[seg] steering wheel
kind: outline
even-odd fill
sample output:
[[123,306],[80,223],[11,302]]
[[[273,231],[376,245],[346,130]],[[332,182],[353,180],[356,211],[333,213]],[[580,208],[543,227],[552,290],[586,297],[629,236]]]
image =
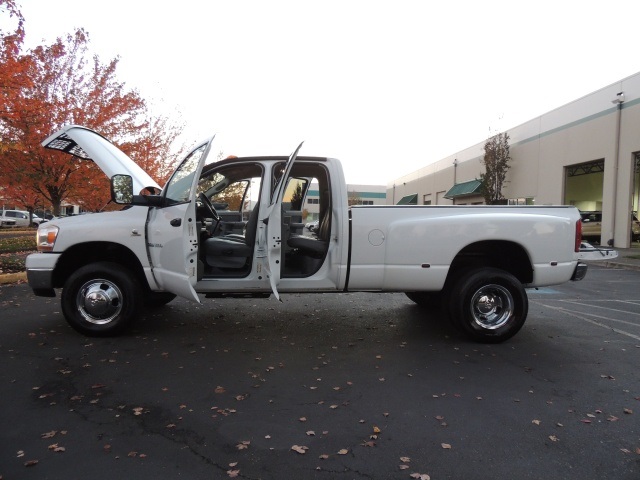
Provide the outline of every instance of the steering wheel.
[[210,215],[216,222],[220,222],[220,217],[214,207],[209,198],[202,191],[198,196],[196,203],[197,207],[202,206]]

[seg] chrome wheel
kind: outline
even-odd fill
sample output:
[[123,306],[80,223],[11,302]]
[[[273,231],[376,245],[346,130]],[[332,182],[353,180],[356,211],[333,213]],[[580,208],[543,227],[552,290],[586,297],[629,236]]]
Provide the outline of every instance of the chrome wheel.
[[115,283],[105,279],[93,279],[83,284],[78,291],[76,302],[78,311],[83,318],[88,322],[95,325],[102,325],[107,324],[114,320],[120,313],[123,307],[123,296],[121,291]]
[[472,297],[470,304],[472,318],[476,325],[484,329],[495,330],[505,325],[513,315],[514,311],[514,300],[512,294],[503,286],[495,284],[488,284],[478,289]]

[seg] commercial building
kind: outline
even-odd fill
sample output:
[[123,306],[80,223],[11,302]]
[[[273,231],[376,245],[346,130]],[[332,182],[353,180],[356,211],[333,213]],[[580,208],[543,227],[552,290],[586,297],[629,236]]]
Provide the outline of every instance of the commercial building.
[[[574,205],[582,211],[597,211],[602,213],[601,243],[623,248],[630,247],[632,218],[638,211],[640,200],[640,72],[508,130],[511,159],[503,194],[511,204],[542,205]],[[423,167],[414,172],[396,179],[387,185],[387,204],[445,205],[478,204],[484,203],[480,190],[479,174],[485,170],[482,164],[484,141]]]
[[[386,189],[385,185],[365,185],[347,184],[348,199],[349,205],[383,205],[387,204]],[[319,211],[319,203],[320,197],[317,183],[311,183],[303,208],[307,213],[304,221],[310,222],[318,219]]]

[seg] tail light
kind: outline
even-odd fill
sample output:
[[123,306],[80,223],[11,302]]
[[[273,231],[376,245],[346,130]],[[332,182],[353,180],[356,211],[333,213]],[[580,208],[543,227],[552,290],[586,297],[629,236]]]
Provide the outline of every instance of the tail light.
[[580,248],[582,240],[582,223],[581,219],[576,221],[575,236],[575,243],[574,250],[577,254],[580,250]]

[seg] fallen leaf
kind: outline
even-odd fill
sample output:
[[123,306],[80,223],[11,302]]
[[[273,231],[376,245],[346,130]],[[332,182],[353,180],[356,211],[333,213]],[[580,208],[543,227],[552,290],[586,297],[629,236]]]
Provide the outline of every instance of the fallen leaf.
[[300,417],[299,420],[301,422],[305,422],[307,421],[306,417]]
[[23,466],[24,465],[26,467],[34,466],[38,464],[38,460],[31,460],[24,462]]
[[239,450],[249,449],[248,448],[250,444],[250,441],[243,441],[235,446]]
[[398,466],[400,470],[405,470],[410,468],[410,466],[409,465],[402,464]]
[[371,441],[365,441],[364,443],[360,444],[365,447],[375,447],[376,445],[376,443],[375,442],[370,440]]
[[373,427],[373,431],[376,435],[377,434],[381,433],[381,429],[376,426]]
[[409,463],[410,461],[410,457],[400,457],[400,461],[404,463]]
[[559,438],[554,435],[550,435],[548,438],[552,441],[555,442],[559,441]]
[[446,443],[442,443],[441,446],[444,449],[451,449],[452,447],[451,445]]
[[42,434],[41,437],[43,439],[53,438],[57,433],[58,432],[54,430],[54,431],[47,432]]
[[308,449],[309,448],[305,446],[293,445],[290,449],[300,454],[305,454]]
[[540,425],[541,423],[541,421],[537,419],[533,419],[535,420],[532,420],[532,423],[536,425]]
[[427,474],[414,473],[409,476],[412,478],[418,480],[430,480],[430,476]]
[[346,455],[348,453],[348,449],[342,449],[338,451],[337,454],[342,455]]
[[319,456],[319,458],[324,460],[329,458],[329,455],[325,454],[323,454]]
[[307,431],[306,434],[308,436],[315,436],[315,431],[309,430],[311,431]]
[[624,408],[623,411],[625,414],[631,414],[633,413],[632,409],[626,408]]
[[227,472],[227,476],[228,474],[229,478],[234,478],[238,477],[240,471],[239,469],[237,470],[228,470]]

